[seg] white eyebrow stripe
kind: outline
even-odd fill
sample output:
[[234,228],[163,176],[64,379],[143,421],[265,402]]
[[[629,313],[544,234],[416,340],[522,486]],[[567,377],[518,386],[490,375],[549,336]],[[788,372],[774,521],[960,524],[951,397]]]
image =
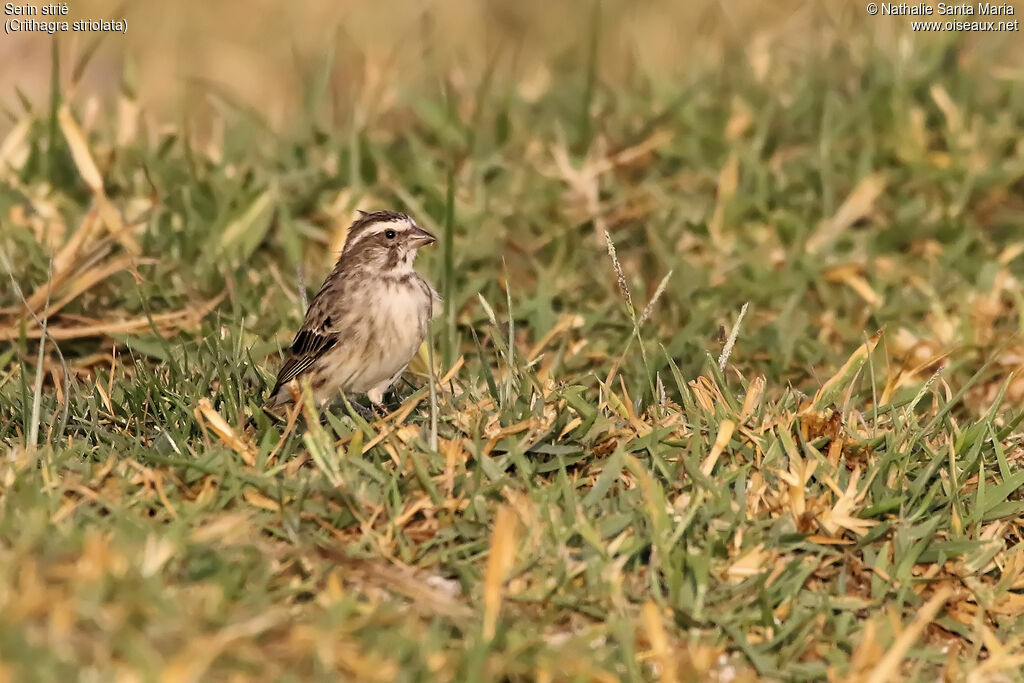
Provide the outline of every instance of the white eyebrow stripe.
[[379,221],[374,223],[369,227],[359,232],[354,238],[350,244],[354,244],[368,237],[375,235],[380,234],[386,230],[396,226],[411,227],[412,223],[410,219],[397,219],[388,221]]

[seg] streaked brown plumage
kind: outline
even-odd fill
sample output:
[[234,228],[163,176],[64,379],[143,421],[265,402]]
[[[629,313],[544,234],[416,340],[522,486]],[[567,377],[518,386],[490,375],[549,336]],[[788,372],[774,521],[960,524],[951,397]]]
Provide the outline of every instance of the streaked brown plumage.
[[267,404],[268,408],[276,409],[292,401],[291,381],[308,377],[316,402],[328,403],[342,392],[348,394],[367,394],[373,403],[380,403],[384,393],[400,376],[426,336],[429,320],[438,309],[440,300],[435,289],[412,268],[418,248],[435,242],[435,237],[404,214],[388,211],[361,214],[349,229],[343,250],[336,264],[311,302],[303,323],[288,350]]

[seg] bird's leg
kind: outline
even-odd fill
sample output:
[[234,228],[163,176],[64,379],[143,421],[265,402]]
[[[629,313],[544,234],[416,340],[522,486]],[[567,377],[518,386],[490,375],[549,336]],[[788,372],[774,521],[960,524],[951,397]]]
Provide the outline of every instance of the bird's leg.
[[384,385],[380,385],[371,389],[367,395],[377,419],[382,419],[387,415],[388,411],[383,401],[385,392],[390,383]]
[[392,385],[391,390],[388,394],[389,398],[389,405],[392,410],[396,409],[404,403],[408,398],[414,394],[418,387],[411,382],[403,375]]
[[383,404],[371,402],[370,407],[360,403],[353,401],[349,403],[355,411],[368,423],[371,423],[382,419],[388,414]]
[[380,401],[375,401],[371,400],[370,406],[368,410],[372,412],[375,420],[383,420],[390,411],[387,408],[383,401],[383,396]]

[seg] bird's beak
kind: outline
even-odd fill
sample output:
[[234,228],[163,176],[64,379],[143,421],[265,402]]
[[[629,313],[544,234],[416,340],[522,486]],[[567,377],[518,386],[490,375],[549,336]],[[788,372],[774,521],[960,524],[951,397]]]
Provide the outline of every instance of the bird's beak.
[[436,241],[436,237],[428,231],[418,226],[416,226],[410,239],[410,244],[415,249],[432,244]]

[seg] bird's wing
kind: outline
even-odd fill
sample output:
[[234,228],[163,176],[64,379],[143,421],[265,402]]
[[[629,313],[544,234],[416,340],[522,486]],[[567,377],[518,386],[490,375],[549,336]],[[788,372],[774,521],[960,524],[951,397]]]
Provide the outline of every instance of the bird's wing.
[[418,281],[421,288],[427,296],[430,302],[430,311],[429,320],[437,319],[444,310],[444,303],[443,299],[432,285],[425,279],[421,276],[417,276]]
[[314,302],[309,311],[305,321],[295,337],[286,355],[286,359],[279,372],[271,396],[276,395],[280,388],[303,373],[327,352],[338,344],[341,337],[340,332],[331,326],[331,318]]

